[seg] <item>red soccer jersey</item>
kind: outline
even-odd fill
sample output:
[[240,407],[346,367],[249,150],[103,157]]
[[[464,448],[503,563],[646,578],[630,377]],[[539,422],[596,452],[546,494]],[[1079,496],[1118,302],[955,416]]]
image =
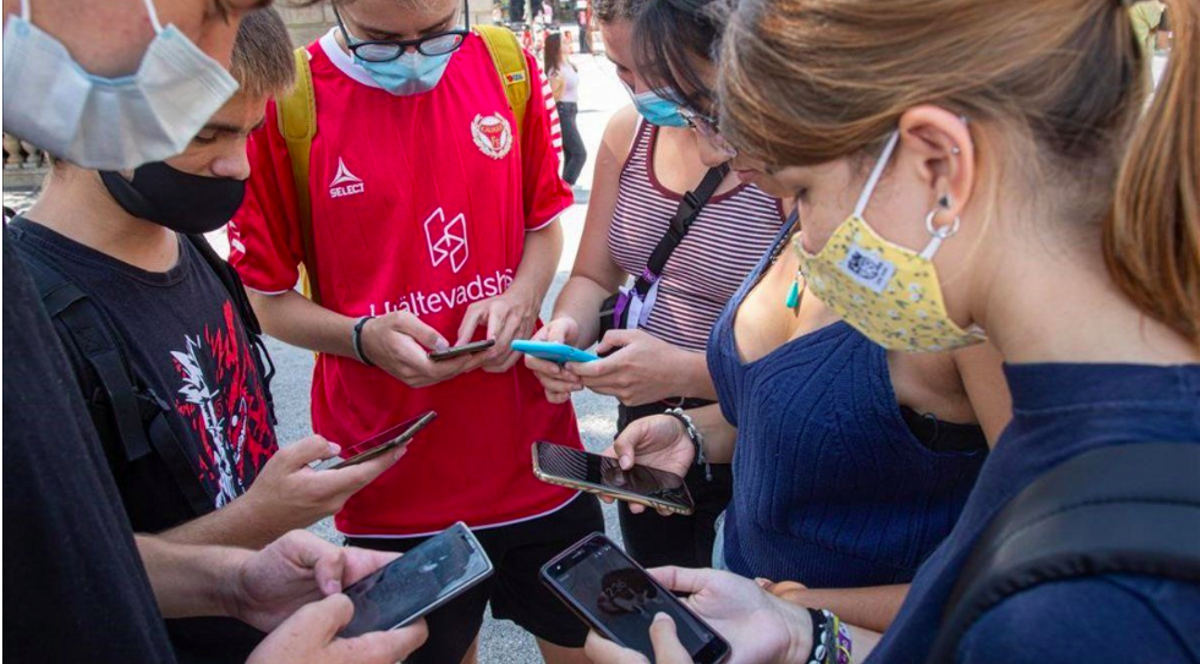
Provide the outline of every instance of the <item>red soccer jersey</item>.
[[[494,64],[481,38],[472,34],[452,58],[434,90],[411,96],[395,96],[380,88],[340,49],[331,32],[309,47],[318,119],[311,151],[309,185],[321,305],[351,317],[406,309],[453,341],[468,304],[502,293],[511,284],[523,253],[525,233],[548,224],[572,203],[570,189],[560,178],[550,110],[542,100],[543,81],[534,59],[526,53],[533,93],[518,133]],[[411,445],[405,459],[351,499],[335,519],[340,531],[354,535],[414,535],[431,533],[462,519],[472,526],[500,525],[554,511],[575,494],[534,479],[529,448],[539,438],[581,447],[572,407],[547,403],[539,382],[520,362],[506,374],[491,374],[479,370],[435,386],[413,389],[383,372],[350,359],[322,354],[317,360],[312,389],[313,430],[346,446],[429,409],[440,415]],[[285,292],[296,284],[302,246],[289,158],[270,104],[265,125],[250,138],[252,170],[245,202],[230,226],[231,259],[248,287],[266,293]]]

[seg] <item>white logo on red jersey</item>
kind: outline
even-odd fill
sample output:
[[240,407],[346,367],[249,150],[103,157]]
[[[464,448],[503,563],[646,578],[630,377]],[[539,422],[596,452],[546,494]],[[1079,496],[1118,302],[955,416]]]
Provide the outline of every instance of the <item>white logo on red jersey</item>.
[[474,142],[484,154],[497,160],[506,156],[512,148],[513,142],[512,130],[508,121],[498,112],[488,116],[476,115],[472,123],[471,129]]
[[467,234],[464,214],[460,213],[448,222],[443,209],[439,207],[424,223],[424,229],[433,266],[439,266],[448,259],[453,272],[458,273],[465,263],[469,254]]
[[331,198],[341,197],[358,194],[363,192],[365,188],[363,181],[348,170],[344,163],[343,159],[339,156],[338,167],[334,178],[329,185],[329,191]]

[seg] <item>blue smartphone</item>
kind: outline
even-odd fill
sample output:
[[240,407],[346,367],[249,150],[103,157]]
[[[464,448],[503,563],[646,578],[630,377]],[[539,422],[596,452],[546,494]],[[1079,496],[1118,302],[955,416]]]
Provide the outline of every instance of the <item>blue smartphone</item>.
[[565,344],[548,342],[525,340],[514,340],[511,345],[511,349],[542,359],[561,364],[567,362],[590,362],[600,359],[597,355]]

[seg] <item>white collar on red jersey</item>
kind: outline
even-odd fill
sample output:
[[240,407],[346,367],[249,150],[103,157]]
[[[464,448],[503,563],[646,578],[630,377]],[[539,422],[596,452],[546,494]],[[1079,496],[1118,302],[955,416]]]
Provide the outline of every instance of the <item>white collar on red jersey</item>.
[[319,45],[335,67],[355,81],[364,85],[375,88],[383,88],[370,75],[365,69],[355,64],[351,56],[343,50],[338,43],[336,37],[336,26],[319,39]]

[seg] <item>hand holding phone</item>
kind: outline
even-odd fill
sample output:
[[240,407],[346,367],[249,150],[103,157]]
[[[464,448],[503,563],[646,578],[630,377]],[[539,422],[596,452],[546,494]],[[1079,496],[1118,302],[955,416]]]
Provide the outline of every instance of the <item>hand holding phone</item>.
[[359,464],[384,454],[411,441],[418,433],[432,422],[437,416],[436,411],[429,411],[418,417],[411,419],[389,428],[346,450],[352,455],[346,458],[333,457],[320,462],[312,467],[317,470],[326,470],[343,468]]
[[612,642],[640,653],[653,662],[655,653],[650,637],[650,629],[657,614],[665,613],[673,620],[679,642],[696,664],[715,664],[725,659],[731,651],[729,644],[665,586],[649,574],[603,534],[596,533],[589,536],[546,564],[541,571],[542,582],[596,632]]
[[685,515],[694,512],[694,502],[682,476],[648,466],[636,465],[627,470],[621,468],[617,459],[543,441],[534,442],[532,452],[535,476],[540,480],[548,483],[598,494],[637,504]]
[[376,572],[344,590],[354,605],[354,616],[338,635],[345,637],[354,637],[371,632],[401,628],[441,606],[490,576],[493,571],[493,565],[477,539],[463,523],[459,522],[422,543]]

